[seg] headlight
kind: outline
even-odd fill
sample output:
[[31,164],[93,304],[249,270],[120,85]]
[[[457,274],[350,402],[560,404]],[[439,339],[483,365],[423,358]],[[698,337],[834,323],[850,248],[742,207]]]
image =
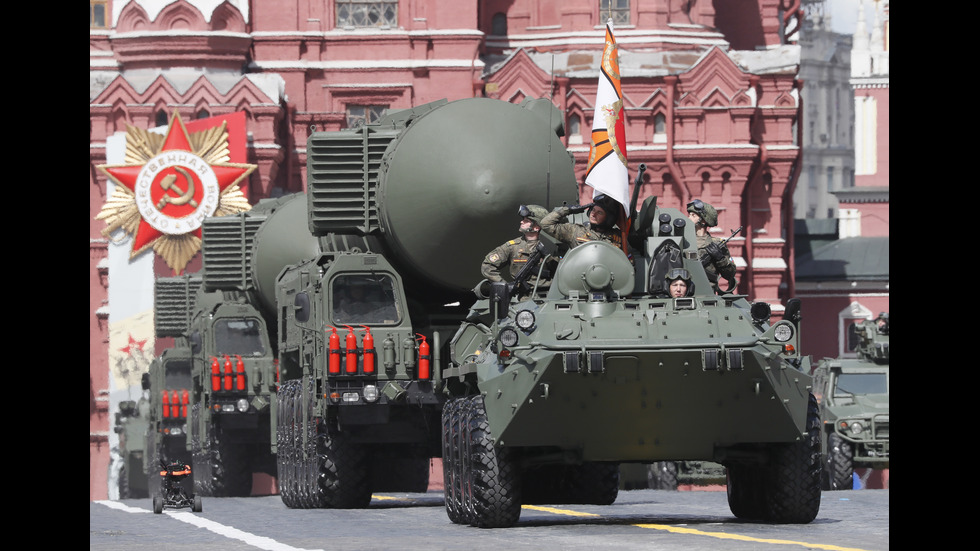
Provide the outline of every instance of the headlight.
[[857,435],[863,432],[864,429],[862,424],[859,422],[854,421],[850,425],[850,430],[852,434]]
[[507,347],[511,347],[517,344],[518,340],[518,334],[514,329],[510,328],[505,328],[499,333],[498,337],[501,343],[502,344]]
[[366,385],[363,390],[363,396],[365,401],[370,402],[375,402],[378,397],[378,391],[376,385]]
[[248,402],[246,399],[242,398],[237,401],[236,405],[239,412],[243,413],[247,411],[249,406]]
[[534,326],[535,321],[535,317],[533,313],[529,310],[523,310],[518,312],[515,319],[517,326],[523,330],[528,330]]
[[791,325],[787,324],[778,324],[774,329],[774,336],[778,342],[785,342],[790,340],[793,336],[793,329]]

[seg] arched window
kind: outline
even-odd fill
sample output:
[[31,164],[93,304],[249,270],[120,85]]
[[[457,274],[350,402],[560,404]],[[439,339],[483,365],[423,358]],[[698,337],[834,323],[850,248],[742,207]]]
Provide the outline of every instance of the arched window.
[[666,116],[662,113],[657,113],[654,118],[654,124],[653,143],[667,143],[666,124]]
[[579,144],[583,143],[583,140],[581,132],[581,120],[578,114],[572,114],[568,119],[568,144]]
[[155,122],[156,126],[168,126],[168,116],[165,110],[161,109],[156,114]]
[[210,115],[207,110],[202,108],[202,109],[198,111],[196,115],[196,119],[204,119],[210,117]]
[[492,23],[491,34],[501,36],[505,36],[508,32],[507,25],[507,21],[506,14],[502,13],[496,13],[492,18]]

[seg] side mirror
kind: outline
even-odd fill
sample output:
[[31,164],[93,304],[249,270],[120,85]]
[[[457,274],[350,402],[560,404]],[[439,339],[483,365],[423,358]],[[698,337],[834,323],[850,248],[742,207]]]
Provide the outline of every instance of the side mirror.
[[491,284],[491,294],[490,298],[493,310],[497,320],[506,318],[508,313],[510,300],[510,291],[509,284],[505,282],[496,282]]
[[150,378],[149,373],[143,373],[141,377],[141,388],[144,390],[149,390],[150,388]]
[[801,318],[801,300],[797,298],[790,298],[787,302],[784,318],[793,323],[798,329]]
[[299,322],[306,322],[309,320],[310,312],[310,304],[309,295],[305,292],[299,292],[294,299],[295,315],[295,319]]

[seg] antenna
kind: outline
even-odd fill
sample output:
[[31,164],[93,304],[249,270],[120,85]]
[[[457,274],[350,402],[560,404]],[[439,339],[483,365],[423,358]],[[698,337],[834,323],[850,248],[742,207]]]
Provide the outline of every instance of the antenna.
[[[548,167],[546,177],[546,208],[550,209],[551,164],[552,142],[550,135],[553,127],[552,122],[552,116],[555,109],[549,109],[548,142]],[[549,103],[554,107],[553,103],[554,85],[554,53],[552,53],[551,60],[551,80],[549,94]]]

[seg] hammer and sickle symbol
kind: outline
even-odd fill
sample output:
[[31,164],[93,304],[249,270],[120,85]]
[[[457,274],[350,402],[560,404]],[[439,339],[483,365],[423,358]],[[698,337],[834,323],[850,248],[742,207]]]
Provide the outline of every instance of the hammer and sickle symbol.
[[160,211],[169,203],[175,205],[183,205],[189,203],[192,207],[197,208],[198,204],[193,197],[195,190],[194,181],[190,174],[181,167],[178,166],[173,168],[183,176],[188,185],[187,191],[183,190],[175,184],[177,177],[175,174],[167,174],[161,181],[160,186],[165,192],[171,189],[175,190],[181,196],[175,197],[166,194],[162,196],[156,207]]

